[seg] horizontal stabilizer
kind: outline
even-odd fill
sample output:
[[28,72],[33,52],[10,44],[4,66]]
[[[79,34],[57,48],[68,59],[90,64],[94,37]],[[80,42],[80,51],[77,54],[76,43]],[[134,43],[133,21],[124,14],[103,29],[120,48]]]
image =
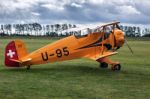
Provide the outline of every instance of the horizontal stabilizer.
[[29,58],[25,60],[21,60],[9,59],[12,61],[19,63],[23,63],[28,62],[32,60],[33,59]]

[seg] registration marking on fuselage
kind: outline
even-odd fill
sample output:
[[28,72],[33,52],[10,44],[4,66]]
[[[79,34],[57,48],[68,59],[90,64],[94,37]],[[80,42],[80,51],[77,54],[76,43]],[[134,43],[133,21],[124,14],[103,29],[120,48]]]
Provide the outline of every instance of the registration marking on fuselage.
[[54,54],[50,54],[49,56],[54,56]]

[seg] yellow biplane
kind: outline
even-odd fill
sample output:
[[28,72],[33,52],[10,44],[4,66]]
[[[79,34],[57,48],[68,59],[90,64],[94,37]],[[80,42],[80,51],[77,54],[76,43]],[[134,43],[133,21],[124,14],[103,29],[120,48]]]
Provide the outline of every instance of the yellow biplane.
[[[123,46],[124,42],[125,42],[124,33],[120,28],[118,24],[120,23],[118,22],[111,22],[113,23],[109,23],[101,25],[93,29],[89,28],[87,28],[85,33],[84,34],[85,31],[83,31],[82,35],[77,34],[64,38],[53,43],[45,46],[32,52],[33,53],[28,53],[24,43],[20,40],[16,40],[12,41],[6,46],[5,57],[5,65],[8,67],[20,67],[27,66],[27,69],[30,69],[31,64],[32,65],[50,63],[55,62],[68,60],[80,58],[88,58],[96,61],[100,63],[100,67],[103,68],[107,68],[109,63],[110,66],[111,64],[111,69],[114,70],[120,70],[121,66],[119,62],[115,62],[109,59],[109,56],[117,54],[116,50]],[[79,32],[81,33],[81,29]]]

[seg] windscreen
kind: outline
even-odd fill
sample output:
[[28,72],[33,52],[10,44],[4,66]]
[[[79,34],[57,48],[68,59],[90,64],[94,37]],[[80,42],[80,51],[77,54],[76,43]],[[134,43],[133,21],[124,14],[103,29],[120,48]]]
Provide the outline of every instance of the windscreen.
[[76,32],[75,37],[79,38],[82,37],[86,37],[90,32],[91,34],[91,29],[90,28],[87,28],[83,29],[79,31],[77,31],[77,34]]
[[108,26],[104,27],[104,33],[109,34],[113,31],[113,26]]

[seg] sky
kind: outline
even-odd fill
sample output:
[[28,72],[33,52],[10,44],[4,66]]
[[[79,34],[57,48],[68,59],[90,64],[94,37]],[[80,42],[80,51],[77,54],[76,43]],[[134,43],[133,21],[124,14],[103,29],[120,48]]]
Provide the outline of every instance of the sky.
[[46,24],[65,23],[71,23],[80,24],[91,23],[108,22],[116,20],[122,22],[122,23],[137,24],[150,25],[150,0],[0,0],[0,23],[25,23],[38,22],[42,24]]

